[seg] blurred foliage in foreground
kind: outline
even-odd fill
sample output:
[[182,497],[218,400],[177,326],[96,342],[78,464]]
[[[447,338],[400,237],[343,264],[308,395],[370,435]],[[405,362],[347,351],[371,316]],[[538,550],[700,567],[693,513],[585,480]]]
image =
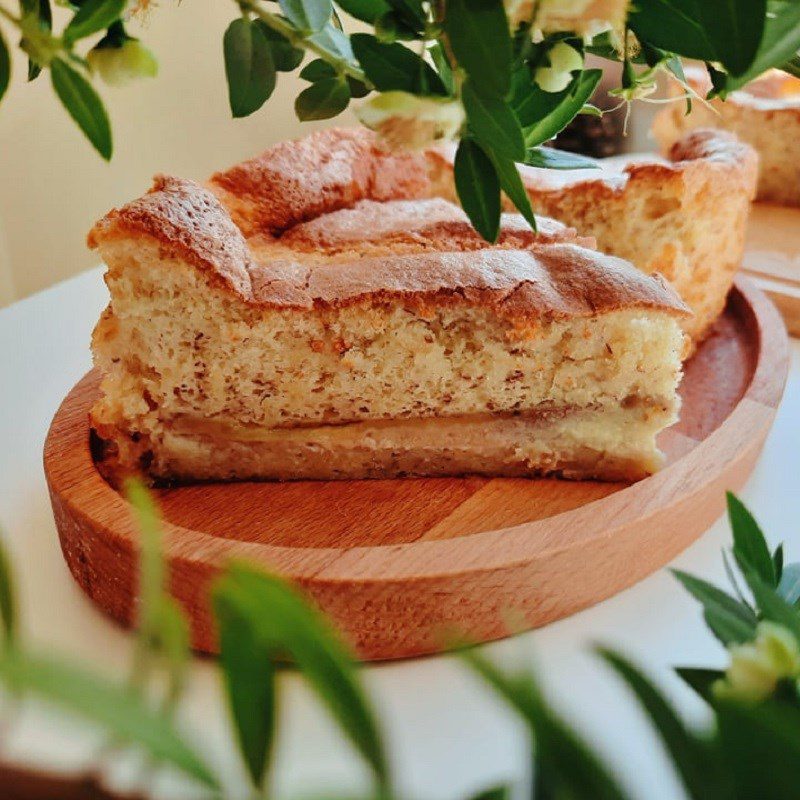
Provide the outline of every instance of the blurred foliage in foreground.
[[[800,778],[800,563],[785,564],[782,544],[771,552],[757,522],[733,494],[727,496],[733,539],[731,553],[723,552],[732,594],[686,573],[675,571],[676,578],[700,602],[708,628],[730,654],[727,670],[680,666],[676,672],[708,704],[708,724],[699,729],[687,724],[656,685],[622,654],[600,647],[598,654],[631,690],[660,736],[688,797],[697,800],[788,800],[796,797]],[[117,682],[63,658],[31,650],[20,633],[12,569],[4,550],[0,549],[0,612],[3,640],[0,669],[8,710],[29,696],[51,703],[103,729],[110,749],[139,748],[154,766],[176,770],[197,785],[198,796],[227,797],[213,766],[179,726],[173,715],[182,695],[190,659],[188,625],[181,609],[165,590],[166,574],[158,514],[152,498],[139,483],[130,483],[127,492],[141,527],[140,594],[138,629],[128,681]],[[270,779],[283,664],[291,660],[373,776],[372,800],[393,800],[396,796],[381,728],[354,661],[328,621],[286,582],[244,563],[231,564],[214,583],[212,599],[221,650],[219,666],[234,738],[255,797],[271,797]],[[509,672],[498,667],[475,648],[459,642],[452,651],[517,713],[528,728],[533,781],[526,795],[538,800],[622,800],[630,797],[614,776],[614,772],[553,709],[531,671]],[[495,786],[477,792],[471,800],[501,800],[512,796],[511,786]],[[352,797],[334,790],[328,797]]]

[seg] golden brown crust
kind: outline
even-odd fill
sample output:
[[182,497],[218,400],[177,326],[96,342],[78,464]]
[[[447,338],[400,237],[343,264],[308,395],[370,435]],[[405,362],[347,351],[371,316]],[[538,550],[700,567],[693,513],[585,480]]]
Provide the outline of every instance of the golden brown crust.
[[[281,244],[296,250],[332,254],[347,251],[369,253],[390,248],[397,253],[427,249],[442,251],[451,251],[485,249],[490,245],[474,230],[462,208],[440,197],[420,200],[402,200],[383,202],[364,200],[355,205],[294,226],[280,237]],[[589,237],[579,238],[575,230],[547,217],[537,218],[537,230],[533,231],[521,215],[506,213],[502,216],[497,246],[506,249],[523,249],[550,242],[570,241],[593,247],[595,242]]]
[[591,316],[625,308],[653,308],[681,315],[689,313],[676,294],[659,278],[648,278],[633,270],[627,262],[571,244],[553,244],[532,250],[483,250],[465,253],[455,252],[423,253],[406,256],[366,258],[338,263],[274,262],[255,269],[252,275],[253,301],[261,305],[309,308],[318,305],[343,306],[368,297],[378,302],[392,298],[440,302],[466,301],[473,304],[489,305],[504,316],[560,318]]
[[95,249],[105,240],[122,237],[150,236],[158,242],[164,257],[182,259],[202,270],[205,274],[244,296],[251,295],[250,278],[251,254],[242,233],[213,194],[193,181],[158,175],[148,193],[120,208],[111,211],[92,228],[87,237],[88,246]]
[[[729,93],[724,101],[724,106],[750,109],[763,112],[782,112],[787,118],[800,119],[800,80],[780,70],[774,69],[767,72],[741,89]],[[711,81],[706,70],[699,67],[686,67],[685,74],[688,85],[700,95],[705,96],[712,88]],[[713,100],[715,106],[721,105],[723,101]]]
[[[685,136],[672,150],[668,159],[650,155],[636,157],[626,156],[601,160],[597,169],[562,171],[524,167],[520,170],[534,211],[574,226],[580,234],[595,236],[599,250],[627,259],[646,274],[663,274],[691,308],[695,316],[684,321],[683,328],[694,342],[702,340],[720,313],[742,255],[747,216],[756,185],[758,159],[753,149],[722,130],[697,130]],[[448,170],[452,173],[453,151],[443,148],[438,155],[439,185],[445,185]]]
[[[151,237],[165,256],[193,264],[217,284],[249,304],[288,308],[347,304],[368,299],[379,303],[393,297],[420,304],[466,301],[484,303],[528,321],[545,317],[584,316],[630,307],[655,308],[674,314],[686,315],[686,306],[661,281],[642,275],[625,262],[573,245],[555,245],[547,242],[575,239],[574,232],[553,221],[543,219],[541,235],[532,234],[517,215],[505,215],[502,247],[534,249],[485,249],[461,211],[442,200],[403,204],[378,202],[432,192],[429,174],[436,171],[426,156],[383,154],[369,131],[331,130],[273,148],[259,158],[213,176],[212,191],[190,181],[159,176],[149,194],[105,216],[89,234],[89,246],[98,247],[119,238]],[[354,219],[366,209],[365,225],[383,212],[388,212],[382,232],[396,235],[407,222],[415,220],[420,237],[428,236],[431,250],[405,255],[386,254],[379,257],[308,258],[308,252],[315,244],[352,237],[352,213],[344,210],[361,202]],[[438,215],[431,226],[424,219],[431,208]],[[289,231],[275,239],[263,229]],[[257,259],[252,246],[259,243]]]
[[523,180],[529,192],[540,194],[566,194],[576,191],[595,194],[599,203],[606,197],[616,196],[631,189],[631,184],[651,182],[655,184],[671,180],[693,180],[699,171],[705,177],[714,172],[716,180],[734,181],[731,190],[746,192],[751,198],[754,194],[757,169],[757,156],[753,149],[727,132],[711,129],[698,129],[677,141],[664,159],[654,155],[634,158],[627,156],[605,159],[601,162],[602,168],[597,170],[556,171],[525,167],[521,169]]
[[[718,98],[693,104],[691,113],[687,114],[679,98],[685,91],[683,86],[672,80],[668,89],[677,102],[665,106],[656,116],[653,123],[653,133],[663,151],[667,152],[680,139],[698,128],[711,128],[728,131],[755,150],[759,157],[757,199],[787,205],[800,206],[800,104],[800,80],[773,69],[742,89],[730,93],[724,101]],[[686,75],[689,84],[698,94],[705,95],[711,87],[707,72],[697,68],[687,68]]]
[[425,155],[409,153],[387,153],[381,149],[373,133],[365,129],[329,129],[320,131],[302,139],[280,143],[259,156],[212,176],[210,186],[228,208],[235,222],[248,235],[258,232],[280,232],[293,225],[354,204],[364,198],[378,201],[422,197],[430,193]]

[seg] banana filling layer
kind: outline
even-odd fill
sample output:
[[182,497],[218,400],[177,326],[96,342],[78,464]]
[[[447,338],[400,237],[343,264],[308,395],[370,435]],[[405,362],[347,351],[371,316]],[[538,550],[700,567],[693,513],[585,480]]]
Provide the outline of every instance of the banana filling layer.
[[268,429],[192,418],[175,419],[159,428],[153,472],[171,476],[201,475],[207,479],[246,479],[253,476],[279,476],[285,479],[314,477],[328,479],[350,475],[365,477],[411,474],[558,474],[568,477],[602,477],[606,479],[635,480],[659,469],[663,459],[656,445],[656,434],[674,419],[674,411],[666,404],[635,404],[627,407],[553,408],[521,415],[495,414],[354,422],[347,424]]

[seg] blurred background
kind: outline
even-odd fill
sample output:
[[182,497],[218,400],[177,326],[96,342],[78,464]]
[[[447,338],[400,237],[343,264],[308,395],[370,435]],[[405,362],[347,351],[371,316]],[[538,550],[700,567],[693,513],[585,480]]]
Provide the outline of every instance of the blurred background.
[[[98,86],[109,112],[114,135],[114,156],[108,164],[96,154],[55,98],[46,72],[32,84],[24,83],[25,61],[18,53],[13,65],[12,83],[0,109],[0,305],[23,297],[96,264],[97,256],[85,248],[85,235],[95,220],[109,209],[145,192],[154,173],[165,172],[196,179],[258,152],[278,140],[311,132],[315,123],[300,123],[294,115],[293,102],[303,80],[281,72],[275,94],[263,109],[248,119],[233,120],[229,111],[222,53],[223,31],[238,12],[234,3],[226,0],[162,0],[150,10],[143,24],[131,23],[130,34],[141,37],[159,58],[160,76],[119,88]],[[341,124],[356,124],[350,111],[340,118]]]
[[[296,75],[280,74],[275,94],[261,111],[246,119],[232,120],[228,105],[222,53],[222,33],[237,13],[235,3],[224,0],[159,0],[142,21],[129,25],[130,34],[141,37],[159,58],[160,76],[117,89],[97,84],[109,111],[114,135],[114,156],[110,163],[104,162],[92,149],[55,98],[46,72],[32,84],[24,83],[25,60],[16,52],[11,85],[0,109],[0,307],[97,264],[97,257],[85,247],[85,235],[95,220],[108,210],[146,191],[153,173],[164,172],[196,179],[255,154],[278,140],[295,137],[330,124],[354,125],[355,119],[349,110],[334,122],[300,123],[294,115],[293,101],[303,83]],[[646,125],[634,121],[626,149],[646,149]],[[581,136],[568,142],[570,149],[581,149]],[[598,124],[583,117],[586,125]]]

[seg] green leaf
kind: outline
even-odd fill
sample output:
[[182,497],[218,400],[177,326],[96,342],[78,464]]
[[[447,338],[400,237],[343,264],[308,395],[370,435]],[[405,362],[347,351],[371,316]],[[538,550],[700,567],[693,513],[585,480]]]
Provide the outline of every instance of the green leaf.
[[157,508],[151,495],[142,482],[137,479],[131,479],[125,482],[124,489],[126,497],[132,508],[135,521],[140,533],[140,558],[139,595],[140,615],[157,604],[165,585],[165,569],[162,555],[163,537]]
[[767,7],[766,0],[702,0],[698,5],[705,32],[716,54],[716,60],[720,61],[732,75],[741,75],[747,71],[755,58],[763,33]]
[[632,7],[628,23],[639,40],[668,51],[686,57],[709,61],[717,60],[716,51],[701,20],[700,4],[706,0],[648,0]]
[[[48,32],[52,30],[52,13],[50,0],[21,0],[20,5],[24,15],[34,14],[38,19],[40,28]],[[35,80],[41,72],[43,67],[28,57],[28,72],[27,79],[29,82]]]
[[299,66],[303,59],[305,52],[301,49],[293,46],[287,38],[271,28],[260,19],[256,19],[254,23],[260,30],[269,43],[273,62],[276,70],[283,72],[291,72]]
[[742,570],[751,589],[758,610],[763,618],[781,624],[791,632],[800,644],[800,613],[794,606],[789,604],[774,588],[763,581],[751,568],[750,570]]
[[535,147],[555,137],[578,113],[594,92],[602,76],[602,70],[592,69],[581,72],[563,93],[545,93],[534,84],[530,87],[529,99],[514,108],[524,128],[525,142],[527,147]]
[[468,800],[510,800],[512,796],[511,786],[505,785],[499,785],[485,790],[481,791],[476,794],[471,796]]
[[689,796],[695,800],[703,800],[720,795],[717,786],[721,781],[721,764],[715,762],[715,753],[707,744],[705,740],[698,737],[688,729],[667,700],[656,688],[630,661],[615,652],[601,648],[599,654],[620,676],[635,694],[651,722],[659,733],[677,771],[681,778]]
[[672,570],[673,574],[694,597],[703,605],[706,622],[717,638],[725,645],[750,641],[754,638],[757,619],[751,610],[718,588],[705,581],[678,570]]
[[295,101],[295,111],[298,118],[303,121],[328,119],[336,116],[347,108],[350,98],[349,85],[338,78],[329,78],[314,83],[299,94]]
[[387,0],[399,19],[410,29],[421,32],[424,28],[426,23],[426,14],[422,4],[422,0]]
[[348,76],[346,80],[349,88],[351,98],[356,99],[360,99],[368,95],[371,90],[367,85],[355,79]]
[[331,78],[337,78],[336,70],[327,62],[319,58],[311,61],[299,72],[299,77],[312,83]]
[[283,13],[295,27],[304,32],[316,32],[322,30],[331,17],[332,9],[331,0],[279,0],[279,5]]
[[419,94],[448,94],[444,85],[433,68],[407,47],[399,43],[387,44],[380,42],[371,34],[358,33],[351,35],[351,44],[355,55],[367,78],[379,92],[396,90]]
[[454,179],[459,201],[475,229],[489,242],[495,242],[498,236],[501,215],[500,182],[493,163],[477,143],[469,139],[461,139],[454,161]]
[[152,711],[138,694],[70,663],[50,658],[10,651],[0,658],[0,679],[15,690],[30,693],[100,726],[116,738],[141,746],[154,758],[168,763],[205,785],[213,788],[217,786],[216,779],[194,750],[183,741],[167,716]]
[[576,169],[597,169],[601,166],[595,159],[583,156],[549,147],[538,147],[529,149],[526,156],[525,164],[534,167],[569,170]]
[[788,603],[793,606],[797,604],[800,599],[800,563],[793,563],[785,566],[783,570],[777,590],[779,595]]
[[777,583],[774,564],[764,536],[760,528],[751,514],[741,501],[732,492],[726,492],[729,521],[732,529],[734,543],[733,552],[736,559],[741,567],[748,566],[764,581],[774,587]]
[[553,797],[576,798],[590,798],[594,800],[624,800],[624,794],[602,762],[546,704],[530,674],[507,676],[475,650],[461,649],[459,656],[480,676],[527,722],[536,745],[537,772],[546,775],[546,784]]
[[537,228],[537,222],[531,204],[529,196],[524,186],[516,164],[509,159],[490,152],[489,154],[499,179],[501,188],[535,232]]
[[164,702],[164,709],[172,709],[182,694],[189,658],[189,628],[183,611],[176,601],[166,593],[166,573],[163,555],[163,534],[156,505],[150,493],[138,478],[125,482],[125,494],[133,509],[140,535],[139,602],[137,625],[138,630],[131,681],[132,686],[142,688],[156,662],[163,662],[166,666],[168,681]]
[[723,548],[722,555],[724,568],[729,581],[735,592],[737,599],[745,606],[753,610],[751,605],[744,595],[731,565],[726,551]]
[[3,639],[6,647],[13,645],[16,641],[18,624],[18,619],[16,593],[13,575],[13,568],[5,542],[5,535],[0,527],[0,622],[2,626]]
[[337,5],[349,15],[359,20],[372,24],[380,17],[390,11],[390,5],[383,0],[337,0]]
[[448,0],[444,28],[458,63],[466,72],[473,84],[485,94],[499,99],[505,96],[510,89],[512,57],[512,45],[507,18],[502,4],[496,0]]
[[133,510],[140,533],[139,584],[139,612],[137,622],[137,636],[130,684],[135,688],[143,687],[155,665],[165,665],[168,679],[162,707],[166,710],[174,708],[183,693],[190,653],[189,626],[182,608],[167,592],[167,578],[163,552],[164,540],[157,508],[151,494],[140,481],[135,479],[125,482],[125,494]]
[[270,42],[265,36],[260,26],[245,18],[239,18],[231,22],[224,35],[223,44],[226,76],[228,85],[229,102],[233,117],[237,118],[246,117],[261,107],[271,95],[275,87],[276,77]]
[[713,684],[718,680],[724,678],[725,674],[723,670],[688,667],[676,667],[675,671],[689,687],[693,689],[702,699],[709,703],[715,699],[712,690]]
[[787,2],[769,2],[770,16],[767,17],[761,42],[755,58],[749,69],[739,77],[725,76],[725,90],[730,91],[739,88],[772,67],[783,67],[784,63],[793,58],[800,47],[800,4],[791,0]]
[[276,681],[273,651],[257,638],[248,621],[226,597],[223,591],[213,591],[214,610],[219,633],[220,661],[230,710],[241,752],[254,787],[258,789],[265,784],[273,747],[276,718]]
[[455,83],[453,73],[448,59],[441,43],[437,42],[430,48],[430,54],[441,80],[445,87],[448,94],[453,94],[455,90]]
[[796,54],[781,64],[781,69],[794,77],[800,77],[800,57]]
[[[686,86],[687,82],[680,57],[676,56],[672,56],[664,63],[667,69],[679,82],[682,86]],[[691,113],[693,100],[691,93],[687,92],[686,99],[686,114]]]
[[350,659],[335,633],[323,616],[309,606],[301,595],[281,580],[240,564],[230,566],[216,586],[216,595],[235,608],[237,613],[246,620],[263,646],[291,657],[353,745],[370,766],[379,786],[388,793],[389,771],[385,749],[375,716]]
[[79,7],[76,13],[63,32],[64,41],[68,44],[89,36],[107,28],[115,21],[121,17],[125,9],[126,0],[86,0]]
[[321,48],[328,54],[335,58],[343,60],[349,65],[354,68],[358,68],[352,49],[349,37],[337,28],[329,24],[320,31],[310,36],[306,37],[308,41]]
[[784,548],[781,542],[776,548],[772,555],[772,559],[774,567],[776,580],[779,586],[781,581],[784,567]]
[[402,16],[395,11],[389,11],[376,19],[374,23],[374,30],[376,38],[380,41],[386,43],[392,43],[400,40],[409,41],[418,40],[420,36],[417,31],[422,26],[418,25],[409,25]]
[[462,88],[462,98],[470,129],[481,144],[498,154],[516,161],[522,161],[525,157],[525,147],[522,130],[519,121],[508,104],[500,98],[479,94],[468,80]]
[[51,80],[53,88],[64,107],[105,161],[110,159],[113,149],[110,125],[103,103],[89,82],[78,72],[59,57],[51,62]]
[[800,710],[796,706],[772,701],[754,705],[719,702],[715,708],[721,746],[729,773],[736,787],[736,798],[757,798],[761,800],[795,800],[800,779]]
[[5,41],[0,31],[0,101],[6,93],[10,82],[11,66],[10,56]]
[[188,622],[181,606],[172,598],[163,594],[152,614],[150,627],[153,651],[166,663],[168,682],[163,702],[164,711],[169,711],[175,707],[183,694],[190,660],[190,634]]

